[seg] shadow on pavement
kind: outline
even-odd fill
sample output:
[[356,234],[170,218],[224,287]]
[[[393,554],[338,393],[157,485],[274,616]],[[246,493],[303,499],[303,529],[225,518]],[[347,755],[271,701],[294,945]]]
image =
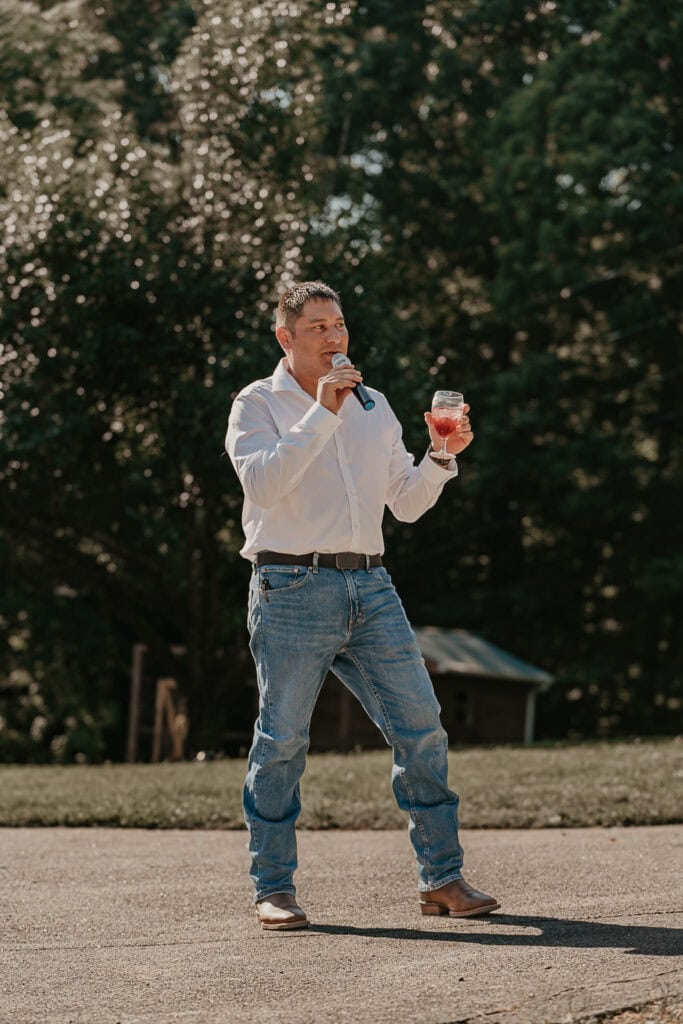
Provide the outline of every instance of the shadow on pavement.
[[[355,935],[367,937],[409,940],[476,943],[493,946],[525,946],[583,948],[623,948],[630,953],[655,956],[680,956],[683,952],[683,930],[648,926],[604,924],[598,922],[529,916],[497,914],[484,920],[462,919],[457,923],[490,925],[491,931],[479,932],[455,930],[433,931],[399,928],[368,928],[339,925],[311,924],[307,932],[335,935]],[[496,933],[495,929],[503,926],[538,930],[533,934]]]

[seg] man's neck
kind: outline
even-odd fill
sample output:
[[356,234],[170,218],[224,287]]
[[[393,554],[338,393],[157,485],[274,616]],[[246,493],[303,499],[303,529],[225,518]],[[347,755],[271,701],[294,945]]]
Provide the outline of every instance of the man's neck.
[[318,381],[311,379],[307,380],[298,376],[291,368],[286,358],[285,359],[285,367],[288,373],[294,378],[301,388],[313,398],[317,399],[317,387]]

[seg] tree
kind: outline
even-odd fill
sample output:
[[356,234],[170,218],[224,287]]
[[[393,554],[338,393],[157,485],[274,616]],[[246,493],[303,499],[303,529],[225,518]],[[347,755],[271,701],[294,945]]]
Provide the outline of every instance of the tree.
[[[0,628],[9,642],[0,671],[28,700],[16,714],[25,735],[30,716],[41,719],[21,757],[48,756],[52,738],[59,757],[121,755],[131,643],[147,643],[150,674],[176,674],[190,702],[191,746],[221,747],[226,729],[248,727],[250,706],[243,606],[248,566],[240,556],[240,485],[220,451],[231,397],[247,382],[270,372],[277,356],[269,322],[275,294],[293,279],[321,275],[340,289],[365,378],[388,393],[418,459],[426,443],[422,413],[435,386],[456,386],[472,403],[477,440],[462,461],[460,481],[416,528],[387,521],[388,560],[415,622],[470,627],[559,675],[542,720],[546,733],[666,729],[680,707],[680,558],[680,443],[674,435],[680,281],[681,59],[671,43],[682,23],[676,3],[649,9],[642,0],[607,5],[491,0],[456,6],[440,2],[285,4],[277,0],[121,4],[73,0],[60,4],[9,3],[0,39],[0,211],[7,228],[0,259],[6,290],[0,311],[0,436],[1,567],[13,580],[0,599]],[[77,730],[88,720],[106,723],[86,752]]]
[[[357,152],[379,151],[368,179],[397,289],[396,312],[416,341],[409,362],[412,377],[460,385],[474,405],[477,442],[463,462],[463,503],[455,509],[443,501],[408,540],[401,529],[392,537],[413,616],[419,621],[468,624],[560,674],[546,729],[661,729],[680,705],[680,653],[673,626],[682,577],[663,551],[681,500],[674,469],[680,456],[670,434],[669,392],[676,375],[672,343],[679,333],[680,240],[670,227],[680,204],[680,63],[671,50],[682,13],[674,3],[655,11],[639,3],[595,6],[485,2],[463,6],[418,3],[391,10],[377,4],[358,9],[354,30],[362,39],[345,71],[353,109],[345,109],[349,146]],[[439,552],[440,557],[425,567],[423,552]],[[341,82],[328,106],[339,109]]]
[[[274,5],[266,17],[230,4],[202,16],[168,72],[167,130],[144,142],[138,135],[139,110],[109,103],[118,86],[105,76],[100,82],[101,115],[84,140],[69,122],[69,104],[20,128],[6,113],[3,138],[7,177],[24,175],[5,190],[4,211],[18,229],[1,254],[10,289],[2,308],[4,410],[2,428],[5,559],[19,583],[12,599],[31,643],[20,653],[34,683],[56,678],[55,664],[37,667],[42,648],[33,624],[41,615],[62,622],[64,590],[114,642],[103,693],[118,693],[120,754],[129,650],[133,641],[147,644],[151,672],[179,675],[190,704],[194,746],[220,746],[222,733],[250,715],[242,607],[248,567],[239,557],[239,485],[221,451],[231,396],[253,377],[269,371],[276,357],[269,327],[273,277],[289,280],[306,264],[301,245],[316,203],[298,186],[301,175],[320,186],[300,153],[300,131],[305,130],[315,151],[315,98],[319,71],[294,70],[290,113],[265,54],[285,36]],[[59,93],[79,92],[86,51],[80,46],[70,88],[60,67]],[[45,37],[65,26],[49,12],[34,14]],[[87,40],[92,52],[117,54],[115,45],[105,33]],[[82,672],[89,677],[98,643],[82,651]],[[69,629],[56,628],[58,657],[69,642]],[[3,627],[12,637],[19,628],[16,615],[7,615]],[[186,650],[183,666],[168,652],[180,646]],[[322,18],[313,18],[307,32],[315,34]],[[297,41],[296,21],[288,38]]]

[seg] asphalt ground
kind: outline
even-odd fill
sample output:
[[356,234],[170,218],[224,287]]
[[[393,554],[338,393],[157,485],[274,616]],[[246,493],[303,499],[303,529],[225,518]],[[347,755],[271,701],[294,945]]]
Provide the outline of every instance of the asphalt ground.
[[369,1022],[563,1024],[614,1009],[683,996],[683,826],[487,831],[463,832],[467,880],[500,898],[502,909],[489,917],[459,920],[419,915],[412,854],[405,831],[301,832],[299,839],[298,897],[313,923],[305,932],[264,932],[258,927],[251,900],[245,832],[99,829],[0,829],[0,1023],[8,1024],[166,1024]]

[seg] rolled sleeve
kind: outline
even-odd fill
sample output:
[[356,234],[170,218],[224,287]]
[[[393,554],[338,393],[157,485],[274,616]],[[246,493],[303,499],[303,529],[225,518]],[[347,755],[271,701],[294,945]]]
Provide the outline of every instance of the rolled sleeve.
[[400,425],[395,418],[389,493],[387,505],[398,520],[409,522],[414,522],[425,512],[435,504],[443,488],[447,482],[457,476],[457,463],[448,469],[438,466],[427,454],[419,465],[415,465],[413,456],[405,449]]
[[418,468],[426,480],[436,485],[440,485],[458,476],[458,466],[455,457],[449,465],[445,467],[441,466],[426,454]]

